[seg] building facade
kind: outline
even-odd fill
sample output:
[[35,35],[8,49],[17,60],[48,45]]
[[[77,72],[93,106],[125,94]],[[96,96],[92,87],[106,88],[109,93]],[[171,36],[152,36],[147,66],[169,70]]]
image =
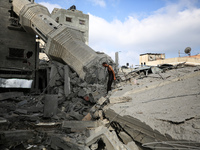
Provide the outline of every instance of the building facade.
[[74,27],[82,32],[84,37],[85,43],[86,44],[88,45],[89,37],[89,15],[83,13],[82,11],[76,10],[76,6],[72,5],[69,9],[60,9],[56,8],[52,11],[51,16],[56,22],[60,24],[64,24],[72,28],[74,28]]
[[150,63],[148,62],[153,62],[159,60],[164,60],[165,58],[165,54],[161,53],[147,53],[143,54],[140,54],[139,62],[140,60],[139,64],[142,66],[148,65]]
[[8,79],[12,78],[23,79],[34,79],[36,74],[35,71],[37,67],[38,63],[39,44],[37,43],[36,42],[36,36],[28,33],[21,27],[18,16],[15,13],[12,8],[12,1],[6,0],[1,0],[0,3],[0,19],[1,17],[0,29],[0,78]]
[[140,65],[143,66],[147,65],[148,66],[155,66],[165,64],[177,65],[178,64],[183,63],[187,65],[200,65],[200,54],[195,55],[191,56],[182,57],[178,57],[165,59],[165,54],[153,53],[148,53],[144,54],[141,54],[140,57]]

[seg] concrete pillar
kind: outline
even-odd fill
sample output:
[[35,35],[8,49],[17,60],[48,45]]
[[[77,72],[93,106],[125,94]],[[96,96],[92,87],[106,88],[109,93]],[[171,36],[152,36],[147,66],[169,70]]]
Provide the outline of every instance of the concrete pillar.
[[64,68],[64,93],[66,97],[71,93],[70,88],[70,80],[69,73],[69,69],[68,65],[65,65]]

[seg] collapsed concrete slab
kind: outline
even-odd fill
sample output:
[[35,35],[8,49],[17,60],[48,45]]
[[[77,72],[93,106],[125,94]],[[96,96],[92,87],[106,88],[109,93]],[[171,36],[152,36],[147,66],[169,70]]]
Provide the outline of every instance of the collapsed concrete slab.
[[139,85],[133,85],[131,90],[124,90],[120,91],[123,96],[128,96],[132,97],[132,101],[124,103],[118,103],[110,105],[108,109],[105,111],[105,115],[111,122],[115,122],[119,124],[134,140],[140,143],[148,145],[148,143],[156,142],[179,141],[190,141],[200,143],[199,135],[200,131],[198,127],[200,120],[200,108],[199,110],[200,105],[199,101],[200,97],[199,89],[200,81],[200,71],[194,71],[195,67],[187,67],[185,68],[180,68],[169,71],[171,72],[166,72],[169,77],[164,79],[160,78],[146,78],[138,81]]

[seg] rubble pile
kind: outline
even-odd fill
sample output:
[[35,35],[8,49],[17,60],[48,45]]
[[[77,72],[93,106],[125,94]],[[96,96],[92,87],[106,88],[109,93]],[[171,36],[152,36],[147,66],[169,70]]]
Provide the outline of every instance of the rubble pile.
[[[140,78],[140,74],[130,81],[126,81],[126,85],[122,82],[123,86],[114,91],[109,99],[111,103],[108,108],[104,111],[106,118],[118,124],[117,129],[123,129],[126,134],[127,132],[134,141],[141,143],[144,147],[148,147],[154,149],[170,149],[168,148],[177,149],[181,148],[190,149],[198,149],[200,145],[200,137],[199,139],[200,131],[199,125],[200,103],[199,104],[200,97],[200,93],[199,89],[200,85],[200,71],[199,66],[187,66],[183,64],[180,64],[176,66],[170,66],[162,68],[160,66],[154,67],[149,67],[148,73],[142,78]],[[140,73],[144,68],[140,68]]]
[[[199,104],[200,70],[198,66],[194,67],[184,65],[172,66],[165,67],[161,66],[145,68],[137,68],[129,74],[131,80],[123,80],[124,76],[117,76],[120,81],[115,88],[105,96],[106,89],[104,84],[89,84],[79,78],[77,74],[67,66],[57,62],[53,62],[51,67],[50,80],[48,85],[49,93],[34,94],[28,95],[21,92],[14,92],[0,93],[0,149],[7,150],[27,149],[34,150],[56,150],[60,149],[83,150],[101,150],[105,149],[114,150],[141,150],[168,148],[187,148],[194,149],[200,146],[200,142],[199,135],[200,135]],[[64,85],[69,82],[68,86]]]
[[[35,93],[11,92],[0,93],[0,149],[43,149],[41,150],[48,149],[85,149],[85,140],[89,135],[88,128],[95,128],[103,123],[93,122],[101,116],[103,120],[102,106],[107,99],[103,97],[106,93],[106,89],[105,84],[89,84],[79,78],[76,72],[66,65],[54,61],[49,63],[51,67],[50,76],[50,80],[46,88],[39,95]],[[88,119],[88,114],[90,115]]]

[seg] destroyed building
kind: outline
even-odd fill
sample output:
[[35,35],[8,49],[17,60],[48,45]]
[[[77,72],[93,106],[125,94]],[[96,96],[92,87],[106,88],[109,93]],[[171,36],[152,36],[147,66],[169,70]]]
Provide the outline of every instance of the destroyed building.
[[[200,67],[195,64],[191,65],[184,62],[177,62],[176,65],[166,64],[135,68],[130,72],[117,74],[117,80],[111,92],[105,95],[106,71],[100,64],[104,61],[108,61],[111,65],[115,65],[111,58],[105,54],[96,52],[85,44],[83,33],[75,27],[71,28],[57,23],[50,15],[45,7],[26,0],[13,0],[13,4],[6,0],[0,0],[0,6],[1,10],[0,14],[4,14],[4,20],[9,21],[9,12],[4,11],[13,6],[13,10],[20,19],[19,23],[26,34],[31,37],[37,35],[47,43],[44,50],[50,58],[46,61],[40,61],[38,65],[38,80],[46,79],[46,83],[38,81],[42,87],[40,92],[11,91],[9,87],[7,92],[0,91],[0,149],[5,150],[21,150],[25,149],[36,150],[126,150],[137,150],[186,149],[199,149],[200,145],[200,102],[199,104],[200,96],[199,90],[200,84]],[[0,30],[4,36],[3,42],[6,38],[6,33]],[[5,78],[11,78],[9,72],[8,76],[1,76]],[[2,27],[7,29],[6,25],[2,23]],[[2,43],[1,47],[6,47]],[[21,66],[22,69],[27,66]],[[18,75],[14,78],[20,78]],[[35,39],[31,45],[35,43]],[[33,53],[37,52],[33,49]]]
[[89,35],[89,16],[88,14],[84,14],[83,12],[76,9],[76,6],[72,5],[69,9],[62,9],[54,8],[54,9],[51,14],[51,18],[53,18],[56,22],[60,24],[64,24],[70,27],[75,27],[80,30],[83,34],[85,43],[86,44],[88,45]]
[[[36,69],[38,64],[38,58],[39,48],[38,43],[35,42],[35,35],[32,35],[26,32],[20,24],[19,22],[19,18],[13,10],[12,4],[7,1],[4,0],[0,2],[1,11],[0,9],[0,13],[1,19],[0,38],[0,43],[1,47],[0,52],[1,53],[0,58],[0,78],[2,82],[0,83],[5,82],[10,80],[4,80],[7,79],[15,78],[22,79],[31,80],[36,79],[37,75]],[[36,80],[33,81],[33,85],[32,89],[36,87]],[[9,85],[13,88],[21,88],[16,85]],[[1,90],[4,90],[4,84],[0,85]]]

